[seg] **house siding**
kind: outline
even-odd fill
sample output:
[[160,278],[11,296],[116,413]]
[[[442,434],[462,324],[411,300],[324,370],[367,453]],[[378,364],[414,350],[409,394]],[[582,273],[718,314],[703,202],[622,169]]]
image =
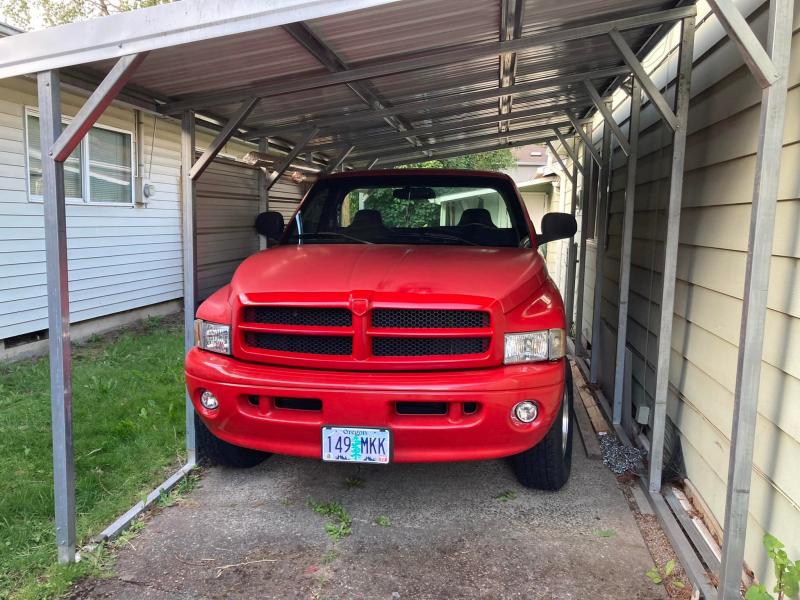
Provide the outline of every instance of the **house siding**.
[[[142,173],[156,186],[156,195],[146,206],[130,205],[119,206],[67,203],[66,212],[71,322],[75,322],[117,313],[182,297],[182,247],[180,190],[180,125],[173,120],[142,114],[141,140],[143,155]],[[36,83],[31,78],[16,78],[3,81],[0,87],[0,277],[0,339],[47,329],[47,303],[43,203],[28,200],[24,124],[25,107],[37,107]],[[135,111],[112,104],[99,120],[100,124],[136,132]],[[62,90],[62,114],[73,116],[85,98]],[[228,157],[240,157],[254,147],[235,141],[226,146],[221,154]],[[294,186],[286,189],[281,201],[286,212],[301,198]],[[198,150],[207,146],[212,138],[209,132],[199,129],[197,133]],[[197,250],[206,254],[222,251],[212,245]]]
[[[723,522],[743,290],[760,109],[761,92],[730,41],[718,34],[716,19],[704,20],[708,7],[701,2],[687,143],[674,312],[668,408],[670,422],[667,451],[699,492],[718,524]],[[800,181],[797,177],[800,149],[800,1],[795,6],[794,38],[765,334],[746,553],[746,560],[763,581],[772,578],[760,539],[766,531],[782,538],[790,555],[800,555],[800,480],[795,472],[800,453],[800,213]],[[636,195],[627,347],[632,351],[632,394],[635,405],[652,405],[660,308],[671,138],[656,118],[652,106],[647,104],[643,112]],[[607,396],[613,393],[613,353],[617,324],[619,264],[626,173],[625,158],[618,150],[614,158],[608,247],[605,251],[601,314],[607,340],[594,348],[602,348],[600,383]],[[753,11],[753,29],[764,40],[766,5]],[[663,81],[674,74],[675,52],[653,78]],[[629,102],[621,96],[614,96],[617,121],[626,120]],[[591,304],[593,276],[587,251],[587,284],[584,297]]]

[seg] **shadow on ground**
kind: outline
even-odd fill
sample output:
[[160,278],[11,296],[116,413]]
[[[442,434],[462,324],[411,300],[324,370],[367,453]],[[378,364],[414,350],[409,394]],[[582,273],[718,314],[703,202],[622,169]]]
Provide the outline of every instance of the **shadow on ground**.
[[[115,578],[82,583],[75,598],[416,598],[602,598],[625,599],[664,598],[662,587],[653,586],[643,575],[653,564],[633,518],[612,474],[598,461],[588,460],[578,445],[575,449],[572,480],[558,493],[535,492],[519,487],[503,461],[449,464],[370,466],[336,465],[276,456],[249,472],[215,468],[208,470],[198,488],[178,505],[162,511],[119,555]],[[353,519],[351,536],[333,542],[325,532],[326,519],[309,509],[308,501],[339,501]],[[387,517],[390,527],[375,524],[377,517]],[[345,482],[353,478],[364,480],[359,488]]]

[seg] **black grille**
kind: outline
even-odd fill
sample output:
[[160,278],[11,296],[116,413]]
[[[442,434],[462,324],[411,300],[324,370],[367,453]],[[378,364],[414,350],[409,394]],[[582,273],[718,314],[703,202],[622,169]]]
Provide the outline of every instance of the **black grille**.
[[343,308],[317,308],[295,307],[260,306],[245,308],[245,321],[253,323],[294,325],[343,327],[352,326],[352,316],[350,310]]
[[248,332],[245,339],[248,346],[268,350],[272,350],[284,352],[327,355],[352,355],[352,338],[347,336],[329,336],[295,335]]
[[486,328],[489,324],[489,314],[483,311],[436,309],[375,309],[372,313],[372,325],[377,328],[412,328],[416,329],[433,328]]
[[458,355],[481,354],[487,352],[489,345],[489,338],[375,338],[372,343],[372,348],[374,356],[405,356]]

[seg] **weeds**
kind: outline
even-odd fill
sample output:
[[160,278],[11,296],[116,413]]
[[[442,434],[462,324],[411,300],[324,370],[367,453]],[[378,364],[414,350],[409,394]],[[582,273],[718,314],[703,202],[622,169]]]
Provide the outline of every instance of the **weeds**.
[[655,585],[666,583],[671,585],[677,589],[681,589],[685,587],[684,583],[674,576],[674,570],[676,566],[676,562],[671,559],[666,562],[662,569],[655,565],[645,573],[646,577]]
[[389,527],[391,526],[391,522],[389,518],[383,515],[377,516],[374,522],[375,524],[381,527]]
[[603,530],[596,530],[594,533],[595,536],[602,538],[611,538],[616,536],[616,531],[613,529],[605,529]]
[[352,534],[352,519],[344,507],[340,504],[334,501],[319,503],[309,500],[309,507],[318,514],[329,519],[325,526],[326,533],[334,541],[338,541]]
[[[782,600],[797,597],[800,587],[800,561],[792,561],[784,549],[785,545],[776,538],[770,534],[764,534],[762,542],[773,565],[776,581],[773,592],[777,593],[777,600]],[[768,592],[764,584],[756,584],[749,587],[744,600],[776,600],[774,596]]]
[[502,502],[507,502],[513,500],[517,498],[517,494],[513,491],[509,490],[506,490],[495,496],[495,499],[499,500]]
[[344,484],[347,489],[354,489],[363,487],[365,480],[355,476],[345,479]]

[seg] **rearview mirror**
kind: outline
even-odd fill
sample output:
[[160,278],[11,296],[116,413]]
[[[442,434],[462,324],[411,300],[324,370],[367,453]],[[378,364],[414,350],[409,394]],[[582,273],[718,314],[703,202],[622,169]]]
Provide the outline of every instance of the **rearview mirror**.
[[256,218],[255,223],[255,227],[258,233],[265,236],[269,242],[271,240],[276,241],[280,238],[285,226],[283,217],[281,213],[274,211],[267,211],[259,214]]
[[541,233],[536,236],[538,245],[542,245],[554,240],[571,238],[577,231],[577,223],[575,218],[571,214],[565,213],[549,213],[542,216],[541,227]]
[[406,186],[405,187],[392,190],[394,199],[407,200],[415,200],[415,201],[436,199],[436,194],[434,190],[428,187]]

